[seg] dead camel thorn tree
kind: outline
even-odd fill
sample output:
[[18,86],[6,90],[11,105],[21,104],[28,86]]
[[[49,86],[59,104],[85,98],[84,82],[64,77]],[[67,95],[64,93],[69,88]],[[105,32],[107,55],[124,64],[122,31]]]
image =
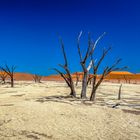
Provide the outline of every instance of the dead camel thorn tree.
[[130,85],[131,81],[131,76],[129,75],[123,75],[123,77],[125,81],[125,83],[129,83]]
[[90,84],[91,85],[93,77],[94,77],[94,76],[90,74],[88,75],[87,86]]
[[80,63],[83,70],[83,76],[82,83],[81,98],[87,98],[86,95],[87,89],[87,85],[90,79],[88,79],[89,72],[92,66],[92,59],[90,62],[88,65],[89,66],[86,66],[87,64],[88,59],[91,57],[99,41],[106,33],[104,33],[100,36],[99,37],[95,42],[96,43],[92,43],[90,36],[90,34],[88,34],[88,45],[85,56],[83,58],[82,55],[80,47],[80,40],[82,33],[82,31],[81,31],[78,37],[77,42],[77,46],[78,52],[80,59]]
[[111,49],[111,47],[110,47],[107,49],[103,50],[103,52],[99,60],[95,66],[94,60],[92,60],[93,64],[92,62],[93,68],[93,77],[94,75],[93,79],[92,88],[90,99],[92,101],[94,101],[95,100],[96,92],[98,88],[103,81],[106,76],[111,72],[114,71],[118,71],[123,70],[127,68],[126,66],[121,68],[116,67],[118,66],[118,65],[121,61],[121,59],[119,59],[111,66],[106,66],[103,71],[103,72],[99,78],[97,82],[97,75],[99,67],[104,59],[105,57]]
[[16,66],[12,65],[11,67],[6,64],[4,65],[6,66],[1,66],[0,69],[7,74],[8,77],[9,75],[11,82],[11,87],[14,87],[14,72],[16,68]]
[[78,86],[79,81],[80,77],[80,74],[77,72],[75,73],[76,77],[76,81],[75,85]]
[[4,85],[6,80],[7,75],[8,74],[3,71],[0,71],[0,77]]
[[67,59],[66,52],[65,51],[63,42],[61,38],[60,37],[61,48],[62,46],[62,51],[64,59],[64,63],[65,61],[64,65],[60,64],[58,65],[64,69],[65,73],[62,72],[56,68],[53,68],[53,70],[54,70],[58,73],[59,73],[62,78],[64,79],[71,91],[70,94],[70,96],[75,97],[76,97],[76,94],[73,80],[70,72]]
[[34,73],[33,78],[36,84],[37,83],[41,83],[42,76],[37,74],[35,74]]

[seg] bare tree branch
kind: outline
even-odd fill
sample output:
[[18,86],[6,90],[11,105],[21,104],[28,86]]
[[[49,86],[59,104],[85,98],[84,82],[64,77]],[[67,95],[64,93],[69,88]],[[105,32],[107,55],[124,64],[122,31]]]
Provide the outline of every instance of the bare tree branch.
[[68,64],[68,63],[65,51],[63,42],[61,38],[60,39],[61,45],[64,58],[65,64],[66,68]]
[[78,53],[80,58],[81,63],[82,61],[82,56],[80,48],[80,40],[82,33],[82,31],[81,31],[78,37],[77,42]]
[[93,46],[91,51],[90,54],[91,55],[92,55],[99,41],[103,38],[106,33],[105,31],[103,34],[99,36],[95,42],[94,44],[92,41],[92,46]]
[[127,68],[128,67],[122,67],[120,68],[116,67],[121,61],[121,59],[118,59],[114,64],[110,66],[106,66],[105,69],[104,69],[102,74],[99,78],[98,82],[96,82],[97,80],[97,75],[98,69],[101,63],[104,59],[107,54],[110,50],[112,48],[108,48],[108,49],[103,51],[103,53],[101,57],[97,63],[96,67],[94,63],[93,64],[93,74],[94,76],[93,81],[92,90],[90,98],[90,100],[94,101],[95,99],[96,91],[104,79],[106,75],[107,76],[110,72],[118,70],[123,70]]
[[110,46],[107,50],[103,50],[103,53],[97,64],[96,68],[95,68],[97,71],[101,63],[107,54],[111,49],[111,48]]
[[62,72],[55,68],[52,69],[54,70],[61,75],[61,76],[65,81],[70,88],[69,78],[68,80],[67,78]]
[[85,63],[89,55],[91,47],[91,41],[90,32],[88,35],[88,46],[85,57],[83,60],[83,63]]
[[5,84],[6,76],[7,78],[7,73],[3,72],[5,71],[0,71],[0,77],[4,85]]
[[63,74],[62,72],[55,68],[52,69],[56,71],[57,71],[65,81],[70,89],[71,89],[71,91],[70,95],[74,97],[76,97],[76,94],[74,84],[70,71],[68,67],[68,63],[66,54],[63,42],[61,38],[60,39],[62,50],[62,51],[64,58],[65,64],[64,65],[60,64],[58,65],[61,67],[65,70],[66,74]]
[[6,66],[0,66],[0,69],[6,73],[8,73],[6,74],[10,77],[11,81],[11,87],[14,87],[14,72],[16,68],[16,66],[12,65],[11,67],[6,64],[4,65]]

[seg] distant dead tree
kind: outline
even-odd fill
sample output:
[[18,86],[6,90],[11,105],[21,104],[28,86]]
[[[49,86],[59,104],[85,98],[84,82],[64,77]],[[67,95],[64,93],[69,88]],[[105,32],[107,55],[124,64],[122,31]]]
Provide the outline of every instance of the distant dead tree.
[[131,82],[131,78],[133,78],[129,75],[123,75],[123,79],[124,77],[125,82],[130,84]]
[[131,84],[131,78],[129,76],[128,83]]
[[126,83],[128,82],[127,76],[125,75],[123,75],[123,77]]
[[88,76],[87,85],[91,84],[89,85],[91,85],[93,77],[95,77],[93,75],[89,74]]
[[79,73],[77,72],[75,73],[76,77],[76,84],[74,85],[78,86],[79,81],[80,77]]
[[67,59],[66,52],[65,51],[63,42],[61,38],[60,39],[62,50],[63,55],[64,59],[64,63],[65,61],[64,65],[60,64],[58,65],[64,69],[65,73],[63,72],[62,72],[56,68],[53,68],[53,71],[54,69],[57,73],[61,74],[60,75],[64,80],[67,84],[71,91],[70,94],[70,96],[75,97],[76,97],[76,93],[73,80],[70,72]]
[[106,66],[103,71],[103,72],[100,76],[97,82],[97,76],[98,70],[101,64],[105,57],[111,49],[111,47],[107,48],[109,49],[104,49],[102,54],[99,60],[96,64],[95,66],[94,60],[92,60],[93,68],[93,76],[94,74],[92,88],[90,99],[92,101],[94,101],[95,100],[96,92],[98,88],[103,81],[106,76],[111,72],[114,71],[118,71],[123,70],[127,68],[126,66],[121,68],[116,67],[118,66],[118,65],[121,61],[121,59],[119,59],[111,66]]
[[14,72],[16,68],[16,66],[12,65],[11,67],[6,64],[4,65],[6,66],[1,66],[0,69],[7,74],[8,77],[9,75],[11,82],[11,87],[14,87]]
[[118,100],[122,99],[121,98],[121,94],[122,84],[120,84],[119,89],[118,96]]
[[121,79],[122,78],[118,78],[118,83],[120,83]]
[[7,78],[7,73],[3,72],[5,71],[0,71],[0,77],[4,85],[5,84],[6,76]]
[[37,74],[35,74],[34,73],[33,78],[36,84],[37,83],[41,83],[42,76]]

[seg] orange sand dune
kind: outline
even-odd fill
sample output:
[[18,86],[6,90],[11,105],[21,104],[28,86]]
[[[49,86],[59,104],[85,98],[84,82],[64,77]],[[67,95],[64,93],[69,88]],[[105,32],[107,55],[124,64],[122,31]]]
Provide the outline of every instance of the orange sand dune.
[[134,74],[127,71],[113,71],[109,74],[112,75],[112,74],[121,75],[129,75]]
[[[14,79],[17,81],[29,81],[33,80],[33,75],[28,73],[22,73],[16,72],[18,73],[14,73]],[[0,70],[0,74],[3,74],[5,72],[1,72]],[[9,79],[8,75],[6,79]]]
[[[131,80],[135,81],[136,80],[140,81],[140,73],[136,74],[131,73],[127,71],[114,71],[112,72],[107,76],[105,78],[106,81],[115,81],[113,80],[117,81],[124,80],[122,81]],[[32,81],[33,79],[33,75],[28,73],[20,73],[18,72],[14,74],[14,79],[18,81]],[[42,80],[47,81],[63,81],[63,78],[59,75],[51,75],[49,76],[43,76]],[[82,80],[83,74],[82,72],[75,72],[77,73],[73,73],[72,76],[73,79],[76,80],[78,74],[78,76],[80,81]],[[92,77],[92,74],[91,75]]]
[[47,81],[47,80],[50,81],[63,81],[63,78],[59,75],[52,75],[48,76],[44,76],[42,79],[42,80]]
[[125,71],[121,72],[111,72],[107,77],[106,75],[106,79],[111,79],[109,80],[114,79],[125,79],[123,80],[127,79],[131,79],[136,80],[134,79],[138,80],[139,79],[140,81],[140,74],[135,74]]
[[14,79],[18,81],[29,81],[33,80],[33,75],[32,74],[24,73],[15,73],[14,75]]

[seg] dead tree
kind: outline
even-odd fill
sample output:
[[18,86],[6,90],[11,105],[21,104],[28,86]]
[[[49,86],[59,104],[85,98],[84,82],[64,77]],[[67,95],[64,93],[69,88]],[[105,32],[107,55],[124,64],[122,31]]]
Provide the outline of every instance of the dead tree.
[[111,72],[113,71],[117,71],[122,70],[128,68],[126,67],[118,68],[117,66],[121,61],[121,59],[119,59],[111,66],[106,66],[103,71],[103,72],[99,78],[97,82],[97,76],[98,70],[101,64],[105,57],[111,49],[111,47],[110,47],[107,49],[103,50],[102,56],[100,58],[96,65],[95,64],[93,59],[92,63],[93,61],[92,65],[93,63],[93,77],[94,75],[93,80],[92,89],[91,93],[90,100],[93,101],[95,100],[96,92],[98,88],[103,81],[106,76]]
[[127,76],[125,75],[123,75],[123,77],[126,83],[128,82]]
[[76,77],[76,84],[75,84],[77,87],[79,82],[80,76],[78,73],[78,72],[75,73]]
[[11,87],[14,87],[14,72],[16,68],[16,66],[12,65],[11,67],[6,64],[4,65],[6,66],[1,66],[0,69],[7,74],[8,77],[9,75],[11,82]]
[[118,98],[119,101],[121,99],[121,95],[122,83],[119,87]]
[[77,44],[78,52],[80,59],[80,63],[83,70],[83,76],[82,83],[81,98],[86,98],[87,85],[88,73],[89,71],[86,66],[87,59],[88,59],[91,48],[91,41],[89,36],[88,47],[84,58],[82,58],[82,56],[80,48],[80,38],[82,34],[82,32],[81,32],[78,37]]
[[96,46],[99,41],[105,34],[104,32],[100,37],[99,35],[99,38],[95,41],[94,45],[92,42],[90,37],[90,33],[88,37],[88,45],[85,56],[83,59],[82,54],[80,48],[80,38],[82,34],[82,32],[80,32],[80,33],[77,40],[77,44],[78,52],[80,59],[80,63],[83,70],[83,76],[82,83],[81,98],[86,98],[87,85],[88,81],[88,75],[90,70],[92,66],[92,62],[91,60],[87,68],[87,66],[86,66],[88,58],[91,56],[92,56],[93,53],[95,48],[96,48]]
[[42,76],[37,74],[35,74],[34,73],[33,78],[36,84],[37,83],[41,83]]
[[60,64],[58,65],[64,69],[65,73],[63,72],[62,72],[56,68],[53,68],[53,71],[54,69],[57,73],[61,74],[60,75],[64,80],[67,84],[71,91],[70,94],[70,96],[75,97],[76,97],[76,94],[73,80],[69,69],[67,58],[64,46],[62,39],[60,37],[60,39],[62,50],[63,55],[64,59],[64,65]]
[[123,77],[125,81],[125,82],[130,84],[131,82],[131,76],[127,75],[123,75]]
[[94,76],[89,74],[88,76],[87,85],[91,84],[89,85],[91,85],[93,77]]
[[5,71],[0,71],[0,77],[4,85],[5,84],[6,76],[7,78],[7,73],[3,72]]
[[122,78],[118,78],[118,83],[120,83],[121,79]]

